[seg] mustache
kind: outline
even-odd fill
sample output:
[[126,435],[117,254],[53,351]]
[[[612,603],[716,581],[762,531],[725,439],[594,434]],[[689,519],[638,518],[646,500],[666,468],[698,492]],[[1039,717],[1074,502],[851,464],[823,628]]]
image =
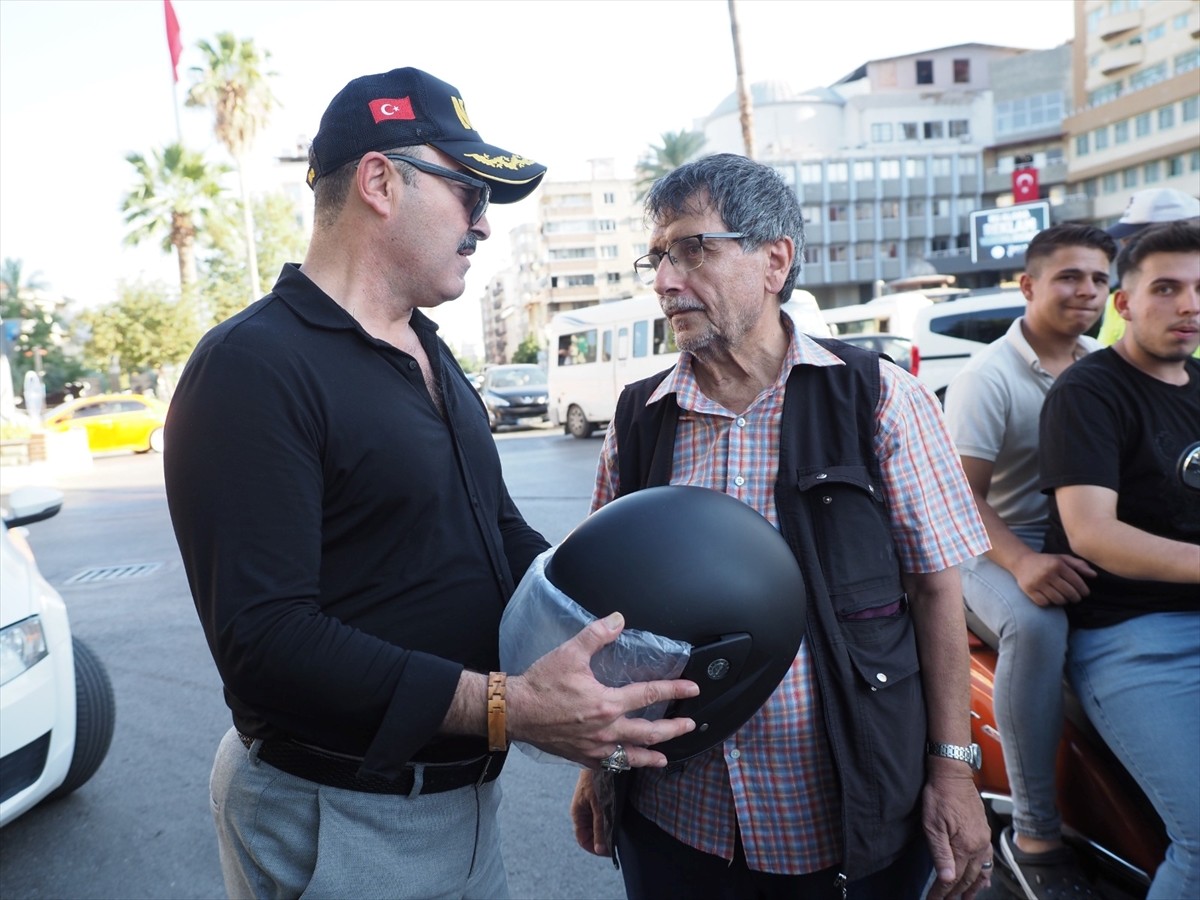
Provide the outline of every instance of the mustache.
[[465,253],[472,254],[475,252],[478,241],[477,236],[472,232],[468,232],[460,243],[457,252],[461,254]]
[[704,309],[703,304],[694,298],[678,296],[671,296],[667,297],[660,297],[660,305],[663,312],[668,316],[676,313]]

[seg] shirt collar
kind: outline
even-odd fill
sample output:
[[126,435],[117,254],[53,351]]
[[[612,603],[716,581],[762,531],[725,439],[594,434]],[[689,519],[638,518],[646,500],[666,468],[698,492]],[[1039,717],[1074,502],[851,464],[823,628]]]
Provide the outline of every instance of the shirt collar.
[[[1005,339],[1021,357],[1029,368],[1039,371],[1043,371],[1036,353],[1024,335],[1022,324],[1025,316],[1018,316],[1010,325],[1005,335]],[[1094,339],[1084,335],[1077,338],[1075,349],[1073,354],[1076,361],[1087,355],[1100,345]]]
[[[281,300],[300,318],[312,326],[332,330],[357,330],[365,334],[359,323],[345,309],[322,290],[294,263],[285,263],[272,292]],[[433,333],[438,330],[438,325],[419,309],[413,309],[410,323],[415,330]]]
[[[789,347],[774,386],[778,387],[785,384],[793,368],[798,365],[828,366],[845,364],[843,360],[817,343],[805,333],[796,330],[792,321],[786,313],[781,313],[784,323],[790,334]],[[681,351],[678,362],[647,400],[647,406],[661,399],[670,393],[677,393],[680,406],[694,409],[696,397],[700,394],[693,369],[694,355],[687,351]]]

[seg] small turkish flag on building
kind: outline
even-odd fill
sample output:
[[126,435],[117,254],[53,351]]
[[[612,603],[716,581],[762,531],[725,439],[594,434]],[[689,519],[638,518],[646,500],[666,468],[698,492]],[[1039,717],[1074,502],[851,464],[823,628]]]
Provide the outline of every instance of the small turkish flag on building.
[[1034,168],[1020,168],[1014,170],[1012,176],[1012,191],[1015,204],[1039,200],[1039,191],[1038,170]]
[[170,0],[164,0],[167,42],[170,55],[174,80],[178,83],[178,66],[182,51],[180,27]]

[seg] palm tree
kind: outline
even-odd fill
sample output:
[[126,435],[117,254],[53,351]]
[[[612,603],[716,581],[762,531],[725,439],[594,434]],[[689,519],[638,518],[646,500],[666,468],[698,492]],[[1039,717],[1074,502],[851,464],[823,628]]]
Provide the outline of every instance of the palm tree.
[[742,49],[735,0],[727,0],[728,11],[733,45],[739,106],[739,115],[746,157],[751,159],[755,158],[755,145],[753,129],[753,118],[750,92],[746,82],[742,56]]
[[121,207],[130,230],[125,239],[126,244],[136,246],[144,240],[161,236],[163,251],[169,253],[173,248],[178,257],[181,295],[189,295],[196,280],[196,256],[197,224],[218,213],[218,199],[223,192],[219,178],[230,170],[225,164],[210,164],[197,152],[188,150],[176,143],[154,152],[149,160],[139,153],[129,153],[126,158],[138,173],[133,188],[123,199]]
[[653,183],[694,157],[705,144],[706,138],[699,132],[683,130],[676,132],[666,132],[661,135],[662,145],[651,145],[636,165],[637,185],[640,197],[644,197]]
[[[23,261],[19,259],[5,258],[0,266],[0,300],[3,304],[3,310],[19,307],[27,293],[46,289],[46,285],[37,272],[31,274],[26,278],[23,273]],[[9,317],[8,311],[3,316]]]
[[277,102],[270,90],[268,81],[275,73],[263,71],[271,53],[257,50],[252,39],[238,40],[230,31],[217,34],[215,45],[202,40],[197,45],[205,57],[206,65],[190,69],[196,79],[189,91],[186,103],[188,107],[209,107],[215,115],[214,133],[233,158],[238,171],[248,269],[250,276],[250,300],[256,300],[261,291],[254,232],[253,212],[249,200],[245,174],[245,159],[258,133],[266,124]]

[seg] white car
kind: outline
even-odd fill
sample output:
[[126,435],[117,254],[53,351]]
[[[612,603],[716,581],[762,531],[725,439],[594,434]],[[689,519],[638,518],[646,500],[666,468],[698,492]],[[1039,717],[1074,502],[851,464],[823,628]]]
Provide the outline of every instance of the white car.
[[1013,320],[1025,313],[1026,301],[1019,290],[1004,289],[976,293],[965,297],[933,304],[916,313],[912,339],[914,348],[919,357],[918,378],[943,401],[948,384],[975,353],[1006,333]]
[[66,607],[58,592],[40,575],[22,526],[51,517],[61,509],[63,495],[54,489],[27,487],[12,492],[0,534],[0,827],[46,799],[64,796],[82,785],[95,773],[109,750],[115,722],[115,704],[111,682],[101,662],[83,642],[72,638]]

